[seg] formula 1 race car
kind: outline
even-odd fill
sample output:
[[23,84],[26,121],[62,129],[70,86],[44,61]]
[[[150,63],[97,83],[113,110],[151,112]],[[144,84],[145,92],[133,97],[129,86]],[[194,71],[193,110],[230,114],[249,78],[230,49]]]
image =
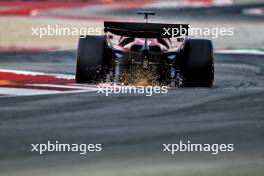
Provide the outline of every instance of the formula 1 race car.
[[[156,14],[153,12],[138,12],[145,16],[145,23],[125,22],[114,22],[104,21],[104,36],[86,36],[80,37],[78,46],[77,59],[76,83],[96,83],[108,81],[119,83],[123,81],[119,78],[121,74],[131,72],[135,69],[149,70],[155,67],[158,82],[162,85],[166,84],[173,87],[177,86],[198,87],[212,87],[214,79],[214,54],[212,41],[204,39],[191,39],[188,35],[189,24],[172,24],[148,23],[148,16]],[[119,38],[115,41],[114,36]]]

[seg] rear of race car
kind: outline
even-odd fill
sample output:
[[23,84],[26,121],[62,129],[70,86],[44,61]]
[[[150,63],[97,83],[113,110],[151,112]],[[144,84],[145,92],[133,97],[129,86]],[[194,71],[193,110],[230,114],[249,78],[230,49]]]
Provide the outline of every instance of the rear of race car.
[[[154,73],[155,77],[150,77],[155,84],[175,86],[193,86],[212,87],[214,78],[214,60],[213,46],[211,40],[199,39],[189,39],[188,34],[189,24],[172,24],[148,23],[146,16],[145,17],[146,23],[118,22],[104,22],[104,36],[85,36],[80,38],[77,53],[77,59],[76,82],[81,83],[87,83],[112,82],[129,84],[129,80],[135,80],[136,77],[144,75],[146,77]],[[115,40],[113,35],[119,37]],[[171,40],[176,38],[176,42]],[[143,13],[144,15],[151,13]]]

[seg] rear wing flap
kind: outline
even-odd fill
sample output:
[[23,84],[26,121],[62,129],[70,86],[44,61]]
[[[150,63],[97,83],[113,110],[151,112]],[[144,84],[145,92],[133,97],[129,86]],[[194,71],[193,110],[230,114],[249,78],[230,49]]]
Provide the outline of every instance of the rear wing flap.
[[152,23],[145,23],[125,22],[115,22],[105,21],[104,24],[104,29],[105,33],[110,32],[113,34],[121,36],[133,37],[142,38],[170,38],[183,35],[188,35],[188,31],[189,25],[187,24],[172,24]]

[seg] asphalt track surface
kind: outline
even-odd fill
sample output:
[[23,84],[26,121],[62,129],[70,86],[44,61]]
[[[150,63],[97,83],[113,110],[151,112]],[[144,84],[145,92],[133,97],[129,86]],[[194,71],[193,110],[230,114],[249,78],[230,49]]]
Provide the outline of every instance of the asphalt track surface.
[[[262,139],[264,134],[263,108],[264,100],[264,65],[263,56],[237,55],[216,55],[216,78],[213,89],[193,88],[171,89],[168,94],[149,97],[134,95],[112,95],[108,97],[94,93],[88,93],[2,98],[0,102],[1,120],[0,137],[1,141],[0,154],[1,158],[0,165],[2,173],[13,175],[19,171],[20,175],[34,175],[34,172],[44,176],[57,171],[55,166],[64,169],[59,173],[73,173],[72,167],[77,167],[75,172],[83,176],[87,171],[93,175],[104,175],[104,171],[114,175],[124,175],[137,174],[137,168],[139,175],[156,175],[171,175],[175,172],[180,172],[185,168],[183,174],[192,175],[197,171],[204,175],[210,175],[213,171],[217,175],[225,174],[230,175],[248,175],[263,175],[263,150],[264,144]],[[69,74],[74,74],[74,51],[62,52],[47,53],[1,53],[1,67],[13,69],[19,69],[50,72],[63,72]],[[90,154],[83,156],[76,154],[63,154],[53,153],[43,156],[30,152],[30,143],[47,143],[47,140],[57,140],[63,143],[102,143],[105,148],[101,154]],[[172,157],[168,154],[161,152],[161,144],[166,143],[176,143],[180,140],[189,140],[195,143],[234,143],[235,151],[231,153],[221,153],[215,156],[207,153],[182,153]],[[132,167],[126,172],[115,169],[121,167],[124,163]],[[135,165],[141,162],[147,164],[146,168],[142,168],[143,165]],[[101,173],[92,167],[102,167]],[[39,63],[40,59],[45,56],[45,62]],[[112,166],[116,159],[119,164]],[[14,67],[12,63],[21,63]],[[164,169],[157,170],[156,165]],[[230,167],[234,169],[221,171]],[[61,56],[65,56],[62,61]],[[236,167],[241,167],[238,171]]]
[[[264,140],[264,59],[263,55],[216,54],[215,79],[214,87],[210,89],[202,88],[188,88],[172,89],[166,94],[148,97],[128,94],[124,95],[112,95],[108,97],[93,92],[68,94],[15,97],[1,97],[0,102],[0,173],[5,176],[10,175],[32,176],[39,175],[108,175],[112,176],[131,175],[155,175],[160,176],[189,175],[255,175],[260,176],[264,175]],[[70,74],[74,74],[75,66],[75,51],[58,51],[57,52],[29,53],[0,53],[0,68]],[[49,153],[42,156],[30,151],[32,143],[47,143],[47,140],[57,140],[63,143],[102,143],[104,148],[102,153],[89,153],[84,156],[77,153]],[[180,139],[184,141],[189,140],[193,143],[226,143],[232,143],[236,147],[234,152],[224,152],[214,155],[206,152],[180,153],[172,156],[162,151],[162,143],[178,143]]]

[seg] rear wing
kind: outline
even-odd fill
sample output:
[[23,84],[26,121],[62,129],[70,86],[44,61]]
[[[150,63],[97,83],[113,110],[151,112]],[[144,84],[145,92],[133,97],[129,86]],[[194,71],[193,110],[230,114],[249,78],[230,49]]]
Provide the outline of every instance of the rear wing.
[[189,25],[187,24],[172,24],[152,23],[145,23],[125,22],[113,22],[105,21],[104,24],[104,29],[105,33],[110,32],[116,35],[123,36],[131,37],[144,38],[170,38],[183,35],[188,35],[188,31]]

